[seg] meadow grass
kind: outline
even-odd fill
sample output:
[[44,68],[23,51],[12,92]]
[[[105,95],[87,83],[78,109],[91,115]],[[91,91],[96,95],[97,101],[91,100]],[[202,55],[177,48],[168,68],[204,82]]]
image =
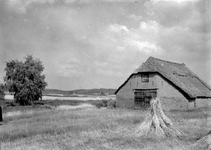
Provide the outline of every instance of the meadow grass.
[[66,109],[36,109],[22,112],[18,115],[8,115],[4,116],[5,123],[0,126],[0,131],[1,149],[6,150],[68,150],[72,149],[77,150],[89,149],[104,150],[116,150],[120,149],[127,150],[134,150],[138,149],[149,150],[159,149],[168,150],[185,150],[192,149],[192,145],[203,135],[207,133],[211,127],[211,114],[209,109],[205,109],[194,111],[186,111],[182,112],[178,111],[170,112],[166,112],[166,114],[173,122],[175,126],[183,131],[187,136],[181,139],[173,138],[158,139],[153,137],[146,138],[142,138],[135,135],[135,131],[143,120],[147,111],[122,109],[107,109],[103,108],[99,109],[92,107],[88,108]]

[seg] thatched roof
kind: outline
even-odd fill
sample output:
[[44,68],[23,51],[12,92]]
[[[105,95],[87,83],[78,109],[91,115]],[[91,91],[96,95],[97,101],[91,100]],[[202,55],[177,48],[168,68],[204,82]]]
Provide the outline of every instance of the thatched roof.
[[146,62],[143,63],[140,67],[136,69],[126,81],[124,84],[119,87],[115,93],[116,94],[121,88],[129,80],[132,75],[140,73],[149,72],[157,73],[161,75],[163,77],[170,82],[187,97],[190,98],[204,98],[211,97],[211,88],[188,68],[184,63],[180,64],[181,63],[177,63],[166,61],[152,57],[149,57]]

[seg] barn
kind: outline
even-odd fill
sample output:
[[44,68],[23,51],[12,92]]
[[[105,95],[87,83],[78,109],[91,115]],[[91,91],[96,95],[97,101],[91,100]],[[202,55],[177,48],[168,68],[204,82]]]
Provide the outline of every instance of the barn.
[[120,87],[115,91],[116,97],[116,103],[117,107],[126,108],[148,108],[150,103],[150,98],[152,95],[156,96],[160,98],[163,109],[168,110],[188,110],[201,107],[211,106],[211,88],[195,74],[183,63],[177,63],[163,60],[152,57],[149,57],[140,67],[136,69]]

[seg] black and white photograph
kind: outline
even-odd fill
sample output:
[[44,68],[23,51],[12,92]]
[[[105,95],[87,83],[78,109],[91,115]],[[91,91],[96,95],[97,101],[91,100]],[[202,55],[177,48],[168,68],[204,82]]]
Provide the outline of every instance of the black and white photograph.
[[206,0],[0,0],[0,150],[211,150],[211,0]]

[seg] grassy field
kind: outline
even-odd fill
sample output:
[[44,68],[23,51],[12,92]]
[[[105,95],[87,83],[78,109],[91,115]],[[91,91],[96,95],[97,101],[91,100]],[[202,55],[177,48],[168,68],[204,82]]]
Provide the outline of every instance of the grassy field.
[[111,109],[91,107],[75,108],[68,107],[66,108],[62,107],[51,109],[37,107],[33,109],[30,108],[18,110],[17,109],[8,111],[4,113],[4,123],[0,127],[0,132],[1,148],[5,150],[79,150],[88,149],[105,150],[109,149],[116,150],[120,149],[125,150],[137,150],[135,149],[150,150],[158,149],[167,150],[191,150],[193,145],[199,138],[207,133],[211,128],[211,110],[205,109],[182,112],[177,111],[171,112],[166,112],[166,115],[171,118],[175,126],[182,130],[187,136],[179,139],[173,138],[157,139],[152,137],[150,138],[140,138],[135,135],[135,131],[145,117],[146,111],[136,110]]

